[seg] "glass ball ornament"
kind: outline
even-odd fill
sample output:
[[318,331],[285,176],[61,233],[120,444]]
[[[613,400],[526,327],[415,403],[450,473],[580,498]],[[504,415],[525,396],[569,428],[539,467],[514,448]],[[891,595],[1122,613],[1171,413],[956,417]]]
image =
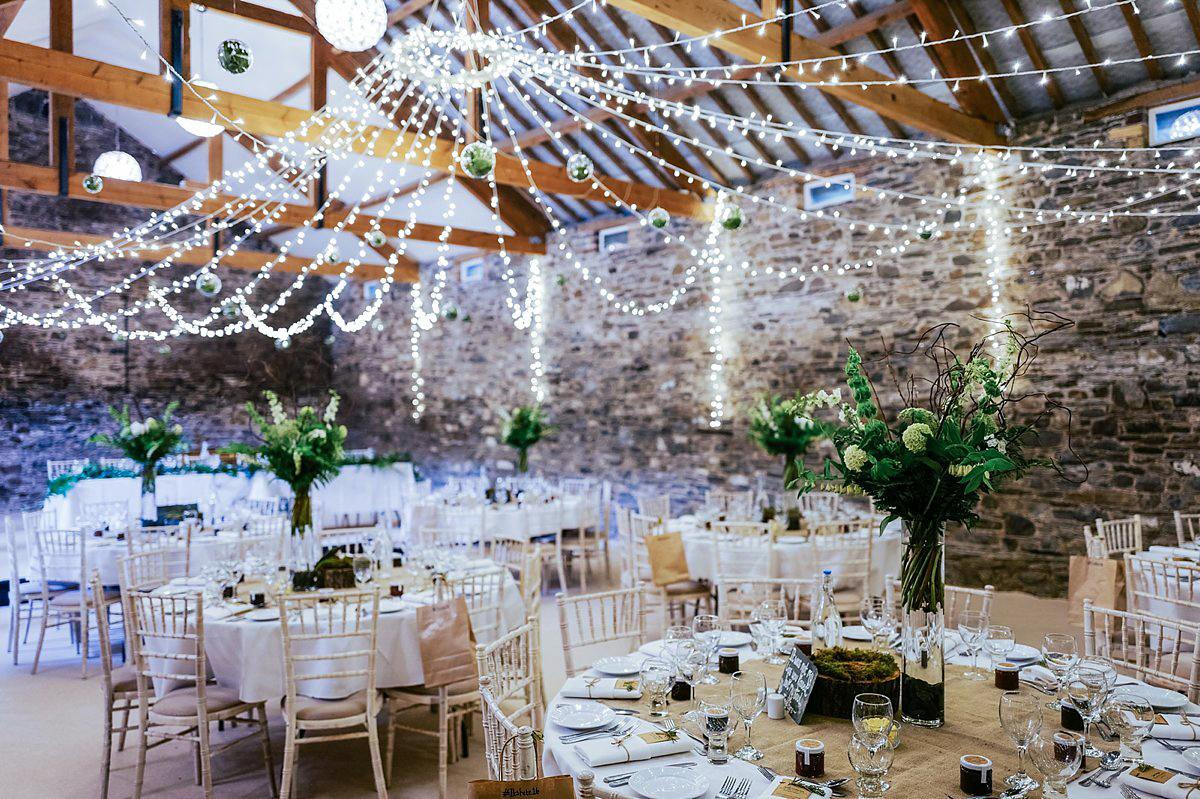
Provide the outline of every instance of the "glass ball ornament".
[[104,181],[101,176],[94,174],[89,174],[82,179],[82,186],[87,193],[92,194],[97,194],[103,190]]
[[227,303],[221,307],[221,312],[224,317],[229,318],[237,317],[238,309],[236,305],[232,303]]
[[594,165],[591,159],[586,154],[580,153],[575,153],[567,160],[567,172],[570,179],[575,182],[582,182],[586,181],[592,177],[594,170]]
[[387,242],[387,236],[381,231],[377,230],[367,231],[364,237],[366,243],[372,247],[383,247]]
[[932,238],[934,233],[932,229],[928,228],[923,228],[918,231],[918,237],[923,240],[928,240]]
[[336,338],[333,334],[329,334],[322,340],[326,346],[332,346],[336,343]]
[[285,337],[283,338],[276,339],[274,345],[277,350],[282,351],[289,349],[291,345],[291,341],[290,337]]
[[384,322],[381,319],[377,318],[372,321],[371,325],[373,330],[377,332],[382,332],[385,328]]
[[342,259],[340,252],[336,246],[331,245],[326,251],[319,256],[319,260],[324,263],[331,264],[338,264]]
[[157,352],[162,355],[170,354],[172,347],[168,344],[164,343],[157,347]]
[[466,173],[475,178],[485,178],[492,174],[495,166],[496,156],[495,148],[484,142],[472,142],[461,150],[459,156],[459,164]]
[[218,62],[222,69],[232,74],[239,75],[244,73],[251,68],[253,61],[253,55],[249,47],[243,42],[237,39],[226,39],[219,45],[217,53]]
[[196,284],[197,291],[204,297],[209,298],[216,296],[220,291],[222,286],[222,282],[219,276],[212,272],[206,271],[197,277]]
[[661,208],[657,207],[650,211],[647,217],[649,224],[655,228],[660,229],[666,228],[670,222],[670,216],[668,212]]
[[119,330],[112,333],[112,340],[115,342],[122,343],[128,340],[128,334],[124,331]]
[[143,175],[142,170],[136,159],[131,155],[125,152],[117,150],[102,152],[96,159],[93,165],[92,174],[104,178],[136,182],[141,182]]
[[845,298],[852,303],[858,303],[862,298],[862,290],[860,286],[855,286],[845,291]]
[[367,50],[375,46],[386,32],[388,11],[383,0],[317,0],[315,8],[315,19],[318,30],[332,46],[345,52],[357,52]]
[[[188,118],[181,116],[175,118],[180,127],[192,135],[203,138],[212,138],[224,132],[224,126],[212,121]],[[195,89],[207,89],[214,90],[218,87],[212,82],[201,80],[194,80],[189,83]],[[200,92],[201,96],[205,96],[203,92]],[[185,96],[189,93],[185,92]]]
[[735,230],[741,228],[745,222],[743,211],[739,206],[731,204],[724,204],[718,215],[718,223],[726,230]]

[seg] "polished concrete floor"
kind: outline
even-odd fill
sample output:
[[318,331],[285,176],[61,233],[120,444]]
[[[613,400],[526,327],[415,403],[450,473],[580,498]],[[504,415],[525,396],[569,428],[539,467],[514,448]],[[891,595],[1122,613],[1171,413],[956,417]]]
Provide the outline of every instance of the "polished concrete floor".
[[[13,666],[10,654],[0,665],[0,797],[36,797],[40,799],[80,799],[99,796],[102,710],[98,660],[88,680],[79,679],[79,659],[64,630],[50,632],[38,675],[30,675],[33,646],[23,648],[20,666]],[[365,739],[303,747],[299,768],[299,797],[355,798],[375,796]],[[1019,641],[1038,646],[1044,632],[1080,632],[1067,626],[1066,601],[1035,598],[1021,594],[998,594],[993,611],[994,622],[1012,624]],[[215,796],[233,799],[261,799],[269,794],[259,746],[251,741],[214,758]],[[436,739],[416,736],[401,742],[390,797],[437,797]],[[172,743],[149,752],[145,797],[200,797],[200,788],[193,783],[193,760],[186,745]],[[548,691],[552,696],[564,680],[561,642],[552,595],[545,596],[542,611],[544,670]],[[482,739],[477,724],[470,757],[450,766],[450,797],[464,797],[468,780],[484,777],[486,770],[481,753]],[[114,752],[110,796],[116,799],[131,796],[136,758],[135,734],[124,752]],[[271,709],[271,734],[277,770],[282,758],[283,728],[276,705]],[[436,719],[427,711],[410,711],[411,721],[431,727]],[[232,739],[245,731],[216,733],[216,740]],[[606,586],[598,573],[592,587],[595,591]]]

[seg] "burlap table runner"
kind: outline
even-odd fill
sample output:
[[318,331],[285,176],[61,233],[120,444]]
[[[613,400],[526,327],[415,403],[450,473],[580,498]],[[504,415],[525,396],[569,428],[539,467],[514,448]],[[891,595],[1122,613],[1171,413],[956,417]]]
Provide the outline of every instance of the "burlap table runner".
[[[941,799],[946,793],[959,798],[959,758],[965,754],[981,754],[993,760],[994,782],[1001,791],[1003,778],[1017,770],[1016,748],[1000,725],[998,711],[1001,692],[991,681],[970,681],[962,677],[966,667],[946,665],[946,725],[932,730],[905,724],[888,779],[892,786],[887,795],[890,799]],[[764,712],[753,724],[753,743],[766,756],[759,762],[782,775],[795,776],[795,741],[802,737],[822,740],[826,748],[826,778],[855,777],[846,755],[853,728],[849,721],[806,714],[803,725],[797,725],[789,718],[771,721]],[[765,674],[768,692],[776,690],[783,667],[748,660],[743,670]],[[636,701],[604,701],[607,705],[637,709],[645,720],[647,699]],[[677,723],[682,723],[681,715],[694,708],[694,702],[671,702],[670,713]],[[744,724],[730,739],[730,751],[735,751],[745,743]],[[1046,709],[1046,726],[1057,728],[1057,712]],[[718,674],[727,690],[730,676]],[[701,686],[701,690],[720,690],[720,686]],[[698,732],[694,724],[686,725],[694,734]],[[1042,694],[1032,694],[1045,701]]]

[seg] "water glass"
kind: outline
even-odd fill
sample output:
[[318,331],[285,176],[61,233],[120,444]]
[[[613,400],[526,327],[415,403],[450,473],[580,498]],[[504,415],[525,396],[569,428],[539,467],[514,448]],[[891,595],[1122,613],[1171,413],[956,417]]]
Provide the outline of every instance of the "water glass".
[[964,678],[977,681],[986,679],[986,675],[978,670],[978,654],[985,639],[988,627],[988,618],[983,612],[967,610],[960,613],[958,619],[958,631],[967,652],[972,658],[972,668],[963,674]]
[[709,614],[698,614],[693,619],[692,624],[693,636],[704,648],[708,659],[704,676],[699,681],[703,684],[710,685],[719,684],[719,679],[711,673],[711,662],[719,647],[722,630],[721,622],[718,616]]
[[371,579],[373,571],[373,564],[371,558],[365,555],[360,554],[354,556],[352,560],[352,566],[356,580],[360,586],[365,584]]
[[1028,750],[1032,762],[1043,777],[1042,790],[1043,799],[1067,799],[1066,784],[1079,770],[1083,760],[1085,745],[1085,739],[1077,733],[1062,731],[1056,731],[1047,736],[1039,735],[1029,741]]
[[848,747],[848,759],[857,776],[856,785],[860,799],[879,799],[890,786],[886,783],[885,778],[893,762],[894,750],[886,734],[856,731],[850,741]]
[[676,670],[672,664],[660,659],[649,659],[643,664],[640,674],[642,686],[648,698],[650,707],[648,715],[655,718],[662,718],[668,716],[666,696],[675,682]]
[[1001,696],[999,707],[999,717],[1003,729],[1016,746],[1019,765],[1017,773],[1008,777],[1005,782],[1009,787],[1031,791],[1038,783],[1026,773],[1024,759],[1027,746],[1032,739],[1042,728],[1043,721],[1040,703],[1033,697],[1016,692],[1007,692]]
[[678,677],[689,686],[694,697],[696,687],[701,681],[708,662],[707,651],[700,643],[692,639],[683,639],[675,642],[672,652]]
[[759,605],[755,612],[758,622],[763,625],[770,640],[769,655],[764,661],[769,664],[776,665],[783,665],[788,661],[778,655],[778,642],[787,618],[786,603],[781,600],[766,600]]
[[1070,703],[1078,712],[1084,723],[1085,754],[1099,758],[1103,753],[1090,744],[1090,727],[1096,721],[1109,693],[1109,683],[1106,675],[1102,670],[1078,665],[1068,678],[1066,685],[1066,696]]
[[1042,650],[1043,660],[1056,678],[1057,684],[1057,695],[1055,700],[1046,706],[1056,710],[1061,709],[1064,689],[1067,676],[1074,668],[1079,659],[1076,641],[1072,635],[1064,634],[1046,634],[1044,638]]
[[890,607],[885,597],[879,596],[865,596],[860,603],[860,617],[862,625],[872,636],[873,647],[879,649],[885,649],[886,640],[885,633],[890,631],[892,625]]
[[729,700],[719,701],[710,700],[700,702],[700,710],[702,722],[702,731],[707,742],[707,754],[710,762],[716,765],[725,764],[728,760],[727,742],[733,727],[730,716],[731,708]]
[[1121,745],[1120,754],[1124,762],[1140,765],[1145,765],[1141,745],[1149,735],[1154,722],[1155,710],[1147,699],[1133,691],[1121,690],[1111,694],[1101,711],[1101,718],[1120,739]]
[[987,629],[986,637],[984,641],[984,648],[988,653],[993,671],[996,664],[1005,660],[1015,647],[1015,636],[1011,627],[1002,625],[990,625]]
[[735,756],[748,761],[756,761],[763,758],[764,754],[752,745],[751,730],[753,721],[765,710],[767,690],[765,676],[759,673],[737,671],[731,676],[730,697],[732,707],[744,723],[747,735],[747,743],[735,753]]

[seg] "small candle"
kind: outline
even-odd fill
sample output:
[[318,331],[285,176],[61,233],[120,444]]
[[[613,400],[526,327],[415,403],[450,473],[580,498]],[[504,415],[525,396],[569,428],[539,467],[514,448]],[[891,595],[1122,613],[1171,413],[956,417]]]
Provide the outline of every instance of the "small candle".
[[971,796],[986,796],[992,792],[992,761],[985,756],[973,755],[965,755],[960,758],[960,789]]
[[770,719],[778,720],[784,718],[784,698],[782,694],[773,692],[768,694],[767,699],[767,714]]
[[1019,673],[1020,669],[1018,665],[1006,661],[997,663],[995,667],[994,677],[995,687],[1007,691],[1012,691],[1019,690],[1020,686]]
[[808,778],[818,778],[824,775],[825,745],[818,739],[799,739],[795,744],[796,771],[798,776]]
[[719,672],[723,674],[732,674],[740,670],[740,661],[738,651],[733,648],[723,648],[718,650],[719,666]]

